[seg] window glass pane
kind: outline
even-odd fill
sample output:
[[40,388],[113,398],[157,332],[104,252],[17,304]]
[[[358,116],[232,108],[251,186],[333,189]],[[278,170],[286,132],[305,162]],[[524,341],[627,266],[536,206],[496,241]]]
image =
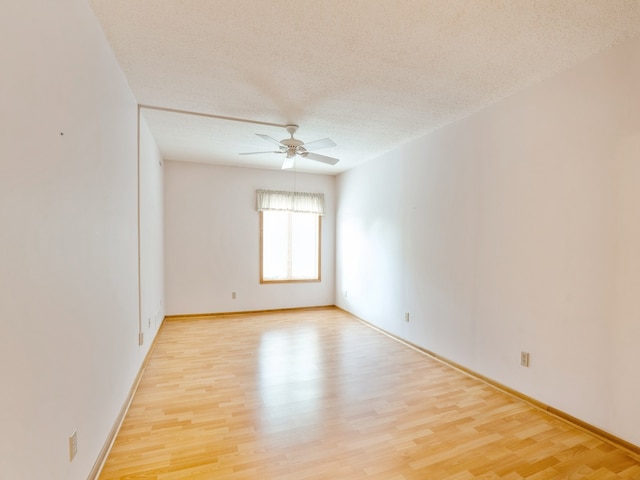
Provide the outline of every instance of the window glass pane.
[[317,266],[318,254],[318,248],[317,244],[318,236],[318,215],[307,213],[297,213],[293,215],[291,228],[292,238],[292,260],[291,265],[293,278],[302,279],[314,279],[318,278]]
[[263,214],[263,230],[262,234],[263,248],[263,278],[271,280],[282,280],[287,279],[288,275],[288,212],[280,211],[265,211]]
[[319,215],[314,213],[305,213],[282,211],[262,211],[262,281],[315,280],[319,280]]

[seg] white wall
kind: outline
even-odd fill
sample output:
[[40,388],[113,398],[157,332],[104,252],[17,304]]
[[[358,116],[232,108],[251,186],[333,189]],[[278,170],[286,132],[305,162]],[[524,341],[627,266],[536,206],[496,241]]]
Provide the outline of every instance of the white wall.
[[[50,479],[59,480],[86,479],[118,415],[151,341],[138,347],[138,230],[136,103],[92,13],[85,0],[51,1],[26,0],[4,3],[0,17],[0,55],[3,73],[0,77],[0,372],[2,383],[0,398],[0,478],[16,480]],[[70,463],[67,437],[76,429],[78,437],[78,454]],[[154,157],[147,144],[146,160]],[[151,295],[156,305],[162,292]],[[157,244],[145,239],[143,245]]]
[[[325,194],[326,214],[322,220],[322,282],[285,284],[259,284],[259,215],[255,208],[255,190],[260,189],[293,190],[294,172],[213,166],[184,162],[165,162],[165,226],[166,314],[183,314],[229,312],[327,305],[334,305],[335,176],[295,174],[296,190]],[[237,292],[237,298],[233,301],[231,293]]]
[[150,344],[163,320],[164,316],[164,198],[163,161],[157,146],[146,123],[141,114],[140,135],[140,182],[139,186],[140,210],[140,282],[141,302],[140,306],[141,330],[144,334],[146,343]]
[[[387,330],[640,446],[640,375],[636,374],[640,359],[640,221],[640,39],[635,39],[477,114],[417,140],[337,178],[336,304]],[[531,352],[531,368],[519,366],[519,352]],[[404,312],[410,312],[410,323],[404,322]]]

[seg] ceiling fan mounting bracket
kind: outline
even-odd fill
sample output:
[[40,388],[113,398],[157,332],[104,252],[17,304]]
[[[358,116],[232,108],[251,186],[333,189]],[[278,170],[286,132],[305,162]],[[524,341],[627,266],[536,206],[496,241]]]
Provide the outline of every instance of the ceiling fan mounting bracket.
[[290,124],[285,127],[287,131],[291,136],[293,139],[293,135],[295,134],[299,127],[298,125]]

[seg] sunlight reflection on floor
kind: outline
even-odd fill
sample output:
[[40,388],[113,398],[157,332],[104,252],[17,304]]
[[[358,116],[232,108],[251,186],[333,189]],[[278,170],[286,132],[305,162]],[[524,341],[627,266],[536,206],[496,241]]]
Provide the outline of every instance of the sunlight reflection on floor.
[[267,332],[262,336],[258,352],[258,385],[262,406],[260,418],[262,433],[267,434],[290,429],[292,420],[301,426],[315,425],[319,422],[320,403],[325,393],[323,370],[323,357],[319,342],[318,334],[314,327],[300,327],[294,331],[284,330]]

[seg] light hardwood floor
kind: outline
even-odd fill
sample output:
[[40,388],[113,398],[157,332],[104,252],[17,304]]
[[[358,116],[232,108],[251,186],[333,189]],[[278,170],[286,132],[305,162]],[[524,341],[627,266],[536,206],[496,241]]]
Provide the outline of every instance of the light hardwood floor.
[[336,308],[329,308],[165,321],[135,397],[101,473],[100,479],[219,479],[302,480],[325,479],[427,480],[508,479],[640,479],[640,462],[612,446],[568,424],[465,375],[370,328]]

